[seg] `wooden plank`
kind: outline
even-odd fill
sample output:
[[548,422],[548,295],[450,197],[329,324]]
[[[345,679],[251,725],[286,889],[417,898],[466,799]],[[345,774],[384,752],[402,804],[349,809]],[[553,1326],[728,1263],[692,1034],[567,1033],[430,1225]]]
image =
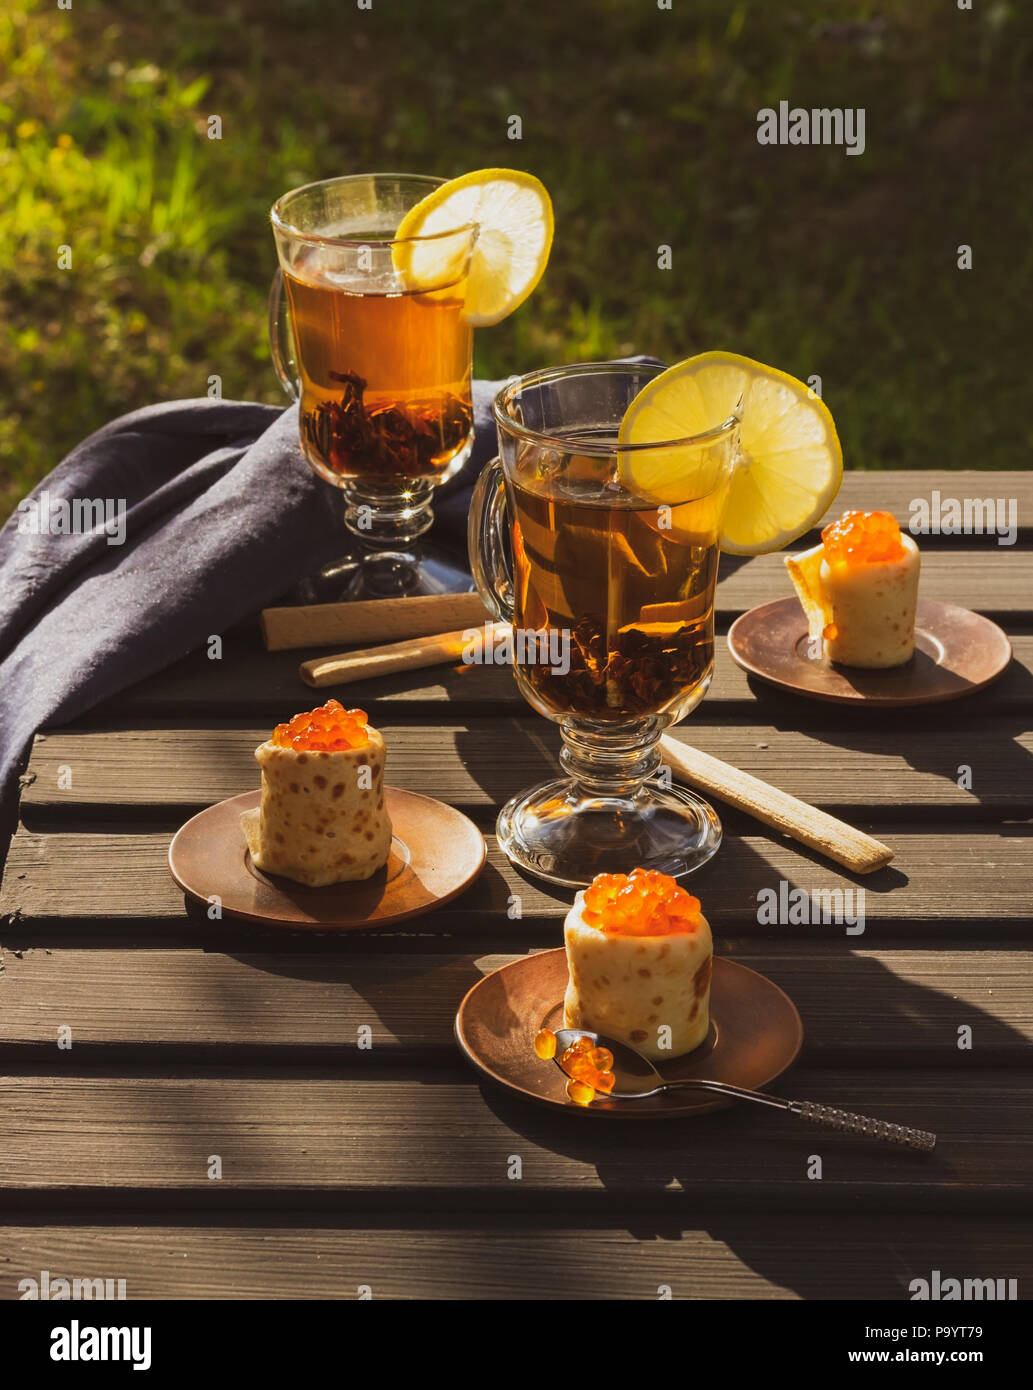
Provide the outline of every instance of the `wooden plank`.
[[[210,661],[203,650],[180,660],[164,671],[133,686],[91,712],[90,719],[116,721],[174,717],[203,720],[223,716],[249,721],[261,715],[270,725],[312,704],[314,692],[296,675],[299,661],[331,649],[266,653],[257,640],[249,642],[235,634],[225,640],[221,661]],[[329,689],[326,693],[368,710],[374,721],[396,719],[402,707],[451,706],[452,714],[491,710],[496,713],[524,713],[527,707],[507,666],[455,666],[406,673]],[[704,704],[693,720],[738,715],[774,708],[798,715],[802,724],[815,712],[814,701],[790,695],[748,677],[732,659],[723,636],[716,643],[714,678]],[[1012,636],[1015,658],[1007,674],[978,696],[978,714],[1020,713],[1030,709],[1033,687],[1033,634]]]
[[[1033,735],[1028,719],[935,716],[923,711],[909,718],[883,719],[879,727],[811,725],[807,731],[770,725],[690,722],[673,730],[674,735],[815,805],[847,813],[892,809],[897,819],[931,815],[951,820],[1033,814]],[[268,729],[71,729],[36,736],[22,798],[22,814],[132,813],[151,820],[191,811],[257,787],[259,778],[252,752],[268,735]],[[522,788],[556,775],[560,742],[557,726],[530,713],[518,717],[446,719],[432,725],[388,725],[381,727],[388,749],[388,781],[399,787],[431,795],[463,809],[494,809]],[[964,767],[971,768],[971,788],[957,785]]]
[[[404,1054],[423,1066],[455,1056],[452,1026],[458,1002],[479,978],[524,953],[415,955],[400,953],[373,955],[350,952],[231,954],[185,949],[80,949],[0,951],[0,1057],[55,1062],[59,1029],[69,1029],[77,1064],[119,1056],[135,1062],[182,1059],[347,1062],[355,1059],[360,1029],[367,1029],[377,1059],[397,1060]],[[856,950],[823,942],[767,948],[734,940],[720,952],[774,979],[796,1002],[805,1026],[804,1061],[821,1064],[957,1067],[959,1027],[972,1030],[964,1065],[975,1068],[1029,1064],[1033,1054],[1033,957],[1026,951],[995,949]]]
[[224,639],[222,659],[211,661],[201,649],[99,706],[90,717],[112,719],[158,716],[207,717],[216,714],[248,718],[261,713],[271,725],[332,695],[371,712],[382,710],[381,718],[398,717],[398,706],[450,705],[459,710],[504,705],[515,711],[526,708],[507,666],[444,666],[403,673],[316,692],[297,675],[301,661],[340,650],[334,647],[307,648],[295,651],[266,652],[259,642],[234,634]]
[[[309,1076],[292,1068],[261,1076],[230,1068],[220,1075],[15,1075],[0,1078],[5,1137],[0,1203],[51,1209],[56,1204],[171,1202],[221,1210],[238,1203],[343,1205],[364,1210],[443,1207],[500,1211],[646,1209],[705,1213],[718,1208],[814,1211],[844,1209],[1033,1212],[1033,1111],[1030,1072],[981,1071],[977,1084],[958,1071],[892,1070],[873,1075],[802,1068],[779,1080],[779,1092],[935,1131],[941,1140],[935,1154],[921,1155],[809,1125],[780,1111],[746,1105],[689,1119],[646,1125],[546,1110],[493,1088],[481,1090],[468,1070],[388,1074],[361,1066],[352,1071]],[[807,1177],[811,1154],[823,1157],[822,1181]],[[213,1154],[221,1157],[221,1181],[208,1176]],[[521,1159],[521,1180],[513,1180],[512,1157]]]
[[[992,499],[999,502],[996,513],[1004,523],[1010,510],[1014,510],[1020,534],[1033,529],[1033,473],[1027,470],[983,472],[976,470],[957,470],[944,473],[938,470],[895,470],[883,472],[846,469],[839,492],[819,525],[823,525],[850,509],[890,511],[902,527],[907,527],[914,517],[919,525],[923,516],[923,505],[930,508],[930,515],[948,519],[948,499],[956,499],[964,505],[965,500]],[[957,536],[916,534],[920,545],[941,544],[956,546],[998,546],[997,536],[987,533]]]
[[[1005,622],[1017,619],[1028,623],[1033,605],[1033,548],[998,548],[959,551],[923,548],[921,590],[923,598],[958,604]],[[736,566],[733,556],[722,557],[717,594],[717,611],[730,618],[753,607],[793,592],[781,552],[757,557]]]
[[[862,879],[845,874],[786,840],[728,834],[718,854],[692,879],[718,936],[821,937],[857,947],[874,935],[912,931],[964,938],[1028,933],[1033,914],[1029,885],[1031,827],[967,827],[947,833],[928,826],[908,828],[866,825],[896,849],[894,864]],[[165,861],[171,830],[144,833],[122,826],[116,833],[70,830],[52,835],[19,830],[12,842],[0,902],[0,915],[14,920],[4,940],[74,933],[89,937],[118,932],[140,940],[172,929],[183,939],[192,934],[214,945],[230,931],[277,951],[284,933],[209,921],[203,912],[187,919],[182,895],[168,874]],[[495,939],[516,934],[530,945],[554,942],[556,925],[569,908],[571,892],[519,875],[488,835],[489,862],[477,883],[452,905],[402,926],[403,933],[429,933],[445,941],[454,934],[478,933]],[[820,892],[841,892],[843,913],[863,907],[865,932],[848,936],[845,927],[822,919]],[[805,921],[788,920],[780,896],[803,888],[813,905]],[[507,915],[512,895],[518,894],[523,915],[518,925]],[[377,940],[377,934],[349,935],[348,950]],[[773,895],[779,924],[758,911]],[[308,934],[293,933],[288,938],[293,946]]]
[[253,1214],[220,1217],[218,1224],[75,1225],[23,1224],[0,1227],[0,1263],[6,1272],[0,1298],[17,1299],[20,1279],[64,1276],[124,1278],[128,1299],[354,1299],[366,1285],[375,1299],[539,1299],[547,1289],[549,1300],[656,1299],[665,1285],[673,1299],[908,1299],[913,1278],[952,1277],[1015,1277],[1021,1294],[1033,1279],[1033,1224],[1027,1219],[912,1216],[904,1226],[898,1218],[840,1213],[833,1219],[759,1213],[708,1218],[705,1230],[668,1217],[654,1218],[644,1232],[639,1219],[633,1231],[586,1216],[577,1226],[521,1216],[479,1217],[476,1225],[453,1216],[353,1225],[331,1211],[303,1224],[287,1213],[278,1221]]

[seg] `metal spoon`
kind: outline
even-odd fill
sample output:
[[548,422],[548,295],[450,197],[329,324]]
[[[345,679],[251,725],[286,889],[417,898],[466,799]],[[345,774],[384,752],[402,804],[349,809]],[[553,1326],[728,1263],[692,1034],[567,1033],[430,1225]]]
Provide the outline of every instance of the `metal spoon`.
[[713,1080],[698,1078],[679,1080],[666,1080],[651,1062],[631,1046],[582,1028],[557,1030],[555,1063],[564,1075],[568,1075],[560,1064],[560,1056],[578,1038],[588,1038],[597,1046],[606,1047],[613,1055],[614,1089],[608,1094],[599,1093],[599,1098],[641,1099],[667,1091],[685,1089],[705,1090],[778,1108],[819,1124],[887,1141],[925,1152],[932,1152],[938,1139],[934,1133],[864,1116],[815,1102],[791,1100]]

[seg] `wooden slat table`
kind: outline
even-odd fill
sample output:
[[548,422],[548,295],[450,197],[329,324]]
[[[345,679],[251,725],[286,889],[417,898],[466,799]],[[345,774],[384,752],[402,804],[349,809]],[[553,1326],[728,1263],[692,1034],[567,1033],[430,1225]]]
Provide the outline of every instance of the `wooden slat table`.
[[[462,807],[487,833],[490,860],[480,881],[454,905],[394,930],[343,936],[264,931],[208,917],[182,897],[164,867],[169,837],[187,815],[257,784],[251,751],[273,722],[312,702],[295,671],[304,653],[265,653],[253,626],[226,634],[221,662],[192,652],[70,727],[41,732],[32,751],[4,881],[0,1007],[3,1136],[0,1242],[3,1296],[40,1271],[126,1278],[129,1297],[357,1297],[533,1297],[547,1266],[552,1287],[574,1296],[653,1298],[667,1285],[675,1297],[906,1299],[910,1280],[932,1272],[1033,1282],[1033,906],[1033,548],[1026,528],[1011,547],[988,535],[926,537],[922,592],[994,615],[1013,638],[1015,663],[986,693],[956,704],[886,716],[811,703],[747,681],[720,643],[714,687],[681,733],[699,746],[861,825],[897,849],[891,867],[860,880],[724,808],[725,846],[695,880],[722,952],[767,974],[792,995],[805,1022],[804,1052],[778,1090],[937,1130],[941,1144],[931,1158],[857,1141],[751,1107],[647,1126],[608,1125],[531,1108],[482,1084],[458,1056],[451,1029],[457,1001],[484,972],[529,951],[557,945],[569,895],[515,873],[490,834],[500,801],[555,766],[556,733],[524,705],[505,669],[420,671],[347,692],[387,734],[390,781]],[[864,934],[818,921],[796,926],[758,922],[758,892],[781,883],[807,890],[865,891]],[[720,630],[747,607],[788,591],[779,557],[724,564],[718,598]],[[838,505],[886,505],[906,523],[916,499],[933,500],[930,474],[848,475]],[[1026,475],[959,473],[937,480],[940,496],[1016,498],[1022,527],[1033,519],[1033,485]],[[356,1047],[362,1026],[372,1028],[372,1049]],[[506,914],[517,892],[524,916]]]

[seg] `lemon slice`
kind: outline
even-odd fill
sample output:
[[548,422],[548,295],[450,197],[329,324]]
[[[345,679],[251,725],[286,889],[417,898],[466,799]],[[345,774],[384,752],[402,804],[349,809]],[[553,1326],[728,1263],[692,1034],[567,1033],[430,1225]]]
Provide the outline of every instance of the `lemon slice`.
[[[735,354],[715,350],[689,359],[654,378],[631,402],[620,425],[619,444],[640,444],[695,436],[717,428],[734,413],[740,417],[741,456],[731,479],[721,521],[721,549],[736,554],[751,555],[777,550],[809,530],[827,510],[842,480],[842,452],[830,411],[804,383],[776,369]],[[619,455],[618,473],[623,486],[640,495],[672,506],[713,487],[718,446],[692,446]]]
[[[479,227],[470,263],[464,315],[472,325],[492,325],[512,313],[532,292],[544,271],[552,245],[554,222],[551,201],[543,183],[525,172],[495,168],[471,172],[438,187],[406,213],[398,228],[392,253],[395,269],[408,287],[415,290],[434,289],[456,279],[457,238],[440,235],[474,222]],[[437,238],[432,241],[409,241],[405,238]]]

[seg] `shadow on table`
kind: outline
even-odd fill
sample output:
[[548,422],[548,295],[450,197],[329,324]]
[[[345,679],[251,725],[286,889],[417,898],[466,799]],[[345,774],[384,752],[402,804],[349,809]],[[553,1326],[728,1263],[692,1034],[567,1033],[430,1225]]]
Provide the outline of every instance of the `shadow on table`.
[[[396,940],[386,949],[354,952],[354,942],[338,938],[323,941],[324,950],[310,949],[303,954],[292,954],[288,945],[282,952],[223,951],[260,974],[311,982],[322,991],[334,986],[342,987],[339,1011],[322,996],[307,1017],[313,1035],[310,1044],[299,1034],[270,1040],[287,1048],[293,1058],[309,1050],[327,1060],[364,1061],[391,1066],[415,1057],[423,1064],[440,1065],[456,1058],[451,1024],[455,1008],[470,988],[485,976],[475,962],[489,955],[488,951],[466,952],[457,939],[453,953],[413,952]],[[360,1025],[373,1029],[369,1051],[356,1052]],[[226,999],[226,1008],[232,1008],[235,1001]]]
[[[729,1263],[729,1296],[742,1297],[741,1265],[757,1275],[756,1296],[906,1299],[910,1280],[929,1277],[933,1269],[964,1277],[1015,1277],[1006,1244],[996,1248],[980,1220],[960,1220],[948,1233],[927,1199],[932,1193],[941,1212],[956,1189],[962,1210],[981,1184],[1006,1190],[1021,1181],[1025,1147],[1007,1143],[1029,1121],[1008,1111],[1006,1094],[979,1101],[981,1081],[1000,1087],[990,1068],[1033,1066],[1033,1020],[1011,1026],[970,1001],[989,986],[977,944],[957,943],[924,954],[957,971],[957,983],[938,990],[903,977],[853,943],[816,959],[812,939],[737,939],[719,935],[717,950],[763,972],[791,993],[804,1021],[805,1041],[800,1064],[767,1088],[776,1094],[820,1100],[896,1122],[939,1127],[939,1150],[930,1157],[828,1131],[745,1104],[683,1120],[621,1121],[540,1107],[482,1081],[479,1093],[500,1127],[477,1125],[470,1142],[503,1155],[520,1154],[532,1196],[527,1226],[543,1225],[542,1206],[574,1229],[600,1224],[622,1229],[657,1252],[635,1271],[648,1279],[684,1295],[685,1271],[665,1264],[664,1246],[701,1232],[707,1260]],[[481,974],[476,953],[399,958],[376,951],[341,959],[314,950],[308,959],[244,956],[260,970],[349,986],[340,1022],[379,1021],[401,1046],[374,1050],[374,1060],[404,1061],[409,1052],[425,1064],[457,1059],[451,1039],[451,1011]],[[809,1183],[806,1168],[815,1153],[823,1159],[823,1179]],[[973,1051],[958,1051],[958,1026],[973,1028]],[[332,1011],[324,1019],[328,1037],[339,1036]],[[462,1164],[463,1139],[455,1136],[456,1164]]]
[[[963,765],[971,769],[971,787],[965,789],[973,810],[987,805],[991,814],[1001,806],[999,798],[994,805],[993,792],[1006,784],[1027,791],[1027,798],[1005,808],[1005,814],[1020,815],[1033,808],[1033,751],[1018,741],[1033,728],[1033,674],[1014,660],[1001,680],[1008,683],[1009,697],[1026,705],[1028,713],[986,711],[978,692],[970,697],[923,708],[889,709],[881,712],[870,709],[823,705],[815,701],[784,694],[752,678],[748,684],[757,697],[756,718],[769,721],[781,733],[810,729],[814,736],[833,747],[901,757],[913,770],[940,778],[958,788]],[[930,740],[938,731],[951,735],[956,757],[945,761],[946,748]],[[942,808],[933,805],[908,808],[911,815],[938,814]],[[954,803],[949,809],[955,815],[966,810],[966,803]],[[966,739],[966,724],[971,726],[971,737]],[[849,803],[848,788],[841,800]]]
[[[791,993],[805,1023],[804,1051],[794,1069],[765,1088],[774,1094],[819,1101],[899,1123],[938,1130],[938,1149],[931,1156],[832,1131],[747,1103],[685,1119],[624,1121],[534,1105],[485,1082],[480,1085],[485,1103],[505,1127],[532,1145],[571,1160],[563,1191],[590,1192],[593,1176],[602,1187],[602,1209],[620,1214],[620,1225],[641,1241],[680,1240],[684,1231],[704,1230],[765,1281],[805,1298],[905,1298],[910,1279],[929,1276],[932,1268],[970,1277],[1011,1277],[1015,1271],[994,1266],[993,1246],[980,1236],[978,1250],[968,1244],[980,1222],[965,1223],[948,1241],[938,1233],[935,1212],[944,1210],[951,1187],[1023,1181],[1019,1167],[1007,1163],[1005,1126],[1012,1124],[1003,1096],[996,1101],[997,1132],[979,1133],[988,1111],[965,1104],[979,1099],[982,1072],[993,1067],[1033,1066],[1033,1025],[1024,1033],[965,1000],[900,977],[883,964],[846,948],[838,966],[825,972],[816,962],[810,989],[801,985],[800,961],[808,958],[808,942],[801,942],[796,962],[784,940],[771,947],[755,940],[717,949],[765,973]],[[962,974],[978,972],[974,947],[950,947]],[[823,1176],[814,1180],[814,1207],[808,1211],[808,1166],[815,1154],[822,1158]],[[856,1240],[857,1216],[867,1212],[883,1232]],[[793,1238],[773,1238],[769,1218],[781,1215]],[[972,1051],[958,1050],[958,1027],[972,1027]],[[937,1188],[940,1197],[918,1221],[926,1195]],[[843,1247],[843,1222],[853,1223],[854,1245]],[[533,1159],[525,1156],[525,1176],[533,1176]],[[662,1284],[662,1255],[657,1260],[658,1282]]]

